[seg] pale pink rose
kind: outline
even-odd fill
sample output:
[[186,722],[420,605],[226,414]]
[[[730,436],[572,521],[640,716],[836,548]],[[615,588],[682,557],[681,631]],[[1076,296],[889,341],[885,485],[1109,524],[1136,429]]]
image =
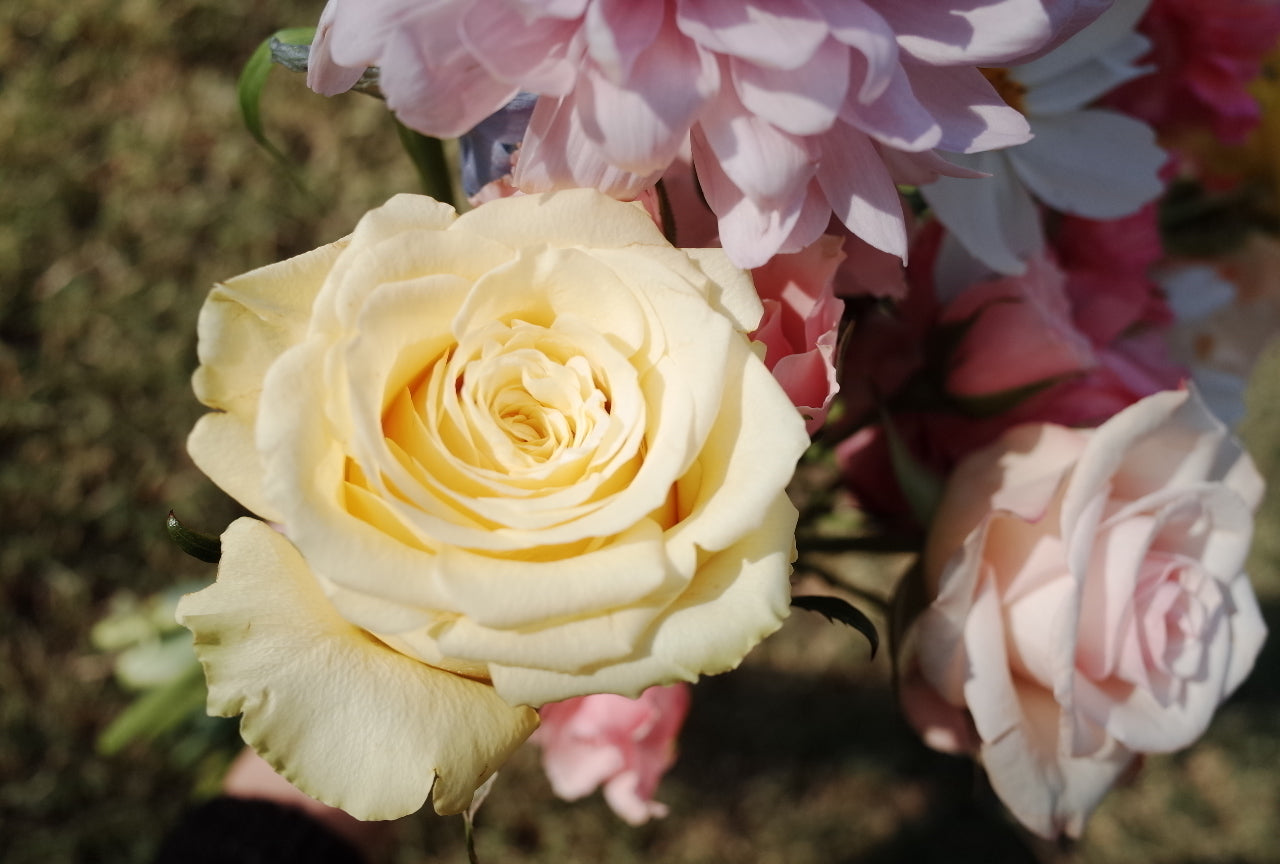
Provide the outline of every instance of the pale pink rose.
[[690,698],[688,684],[649,687],[636,700],[612,694],[589,695],[546,705],[540,709],[541,725],[530,740],[542,746],[542,764],[556,794],[567,801],[581,798],[603,785],[605,800],[618,816],[634,826],[667,815],[668,808],[653,798],[662,777],[676,760],[676,739],[687,714]]
[[702,190],[719,220],[719,235],[730,256],[742,267],[756,267],[778,252],[798,251],[823,233],[832,212],[869,244],[900,256],[907,251],[902,209],[895,183],[918,183],[942,174],[973,176],[938,157],[933,148],[969,153],[1020,143],[1029,137],[1026,120],[1003,102],[976,67],[1003,64],[1038,53],[1080,29],[1109,5],[1107,0],[530,0],[329,0],[317,31],[308,81],[326,95],[349,88],[363,65],[378,65],[388,104],[405,124],[429,135],[452,137],[466,132],[522,91],[539,95],[515,174],[515,184],[529,192],[588,185],[627,199],[653,183],[690,143]]
[[778,255],[751,273],[765,310],[761,324],[751,337],[766,347],[765,363],[805,418],[808,432],[812,435],[823,425],[838,385],[834,363],[838,333],[844,305],[833,293],[833,277],[844,258],[839,237],[824,235],[800,253]]
[[1203,128],[1222,141],[1240,144],[1261,119],[1257,101],[1250,93],[1247,85],[1260,75],[1265,54],[1273,50],[1280,35],[1280,4],[1263,0],[1154,0],[1138,28],[1153,44],[1143,63],[1154,65],[1154,72],[1126,83],[1106,99],[1109,105],[1151,123],[1162,135]]
[[1020,821],[1042,836],[1077,835],[1110,786],[1143,754],[1184,749],[1205,731],[1217,707],[1247,677],[1265,637],[1265,626],[1243,568],[1263,483],[1248,456],[1192,391],[1170,391],[1139,401],[1093,431],[1041,424],[1019,427],[962,463],[952,475],[929,537],[924,559],[925,595],[935,598],[912,625],[903,643],[903,704],[912,722],[935,748],[978,753],[997,794]]

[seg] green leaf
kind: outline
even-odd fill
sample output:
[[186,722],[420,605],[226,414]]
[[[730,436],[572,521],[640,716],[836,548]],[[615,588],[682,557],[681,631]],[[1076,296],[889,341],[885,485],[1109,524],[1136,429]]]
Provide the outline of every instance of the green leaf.
[[315,33],[315,27],[300,27],[280,30],[262,42],[249,58],[242,71],[237,85],[239,105],[246,127],[254,139],[282,166],[291,169],[290,160],[265,135],[260,108],[261,94],[273,66],[272,57],[272,41],[290,45],[309,44]]
[[831,621],[846,624],[859,632],[868,640],[871,650],[871,658],[874,659],[879,646],[879,639],[877,631],[871,620],[861,611],[839,597],[820,595],[792,597],[792,607],[816,612],[823,615]]
[[169,537],[185,552],[189,555],[207,563],[218,563],[221,555],[220,539],[214,536],[195,531],[186,527],[171,510],[166,520],[166,527]]
[[206,694],[203,671],[199,664],[193,664],[186,672],[166,685],[146,692],[125,709],[99,736],[95,745],[102,755],[113,755],[137,738],[151,739],[175,727],[191,715],[204,709]]

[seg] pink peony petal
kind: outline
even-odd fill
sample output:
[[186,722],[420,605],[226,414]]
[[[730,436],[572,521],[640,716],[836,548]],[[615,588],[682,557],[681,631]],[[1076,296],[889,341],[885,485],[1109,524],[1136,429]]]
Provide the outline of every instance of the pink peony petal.
[[714,57],[681,37],[668,19],[654,44],[632,63],[628,79],[616,83],[605,76],[588,71],[580,80],[581,94],[575,103],[580,109],[582,126],[587,135],[599,145],[601,152],[615,167],[637,174],[646,174],[663,170],[676,158],[687,136],[687,132],[706,102],[720,85],[720,72]]
[[1024,116],[1006,104],[982,74],[975,69],[938,68],[919,64],[904,64],[913,92],[917,93],[922,103],[940,125],[943,133],[936,146],[955,153],[968,153],[1010,147],[1028,142],[1032,136],[1030,125]]
[[681,31],[702,46],[712,51],[778,69],[794,69],[811,61],[828,32],[826,23],[806,0],[745,0],[677,0],[677,19]]
[[822,137],[822,157],[817,176],[835,214],[851,231],[876,248],[906,259],[906,237],[901,200],[897,188],[885,169],[872,142],[857,130],[838,123],[835,128]]
[[848,89],[850,64],[849,49],[829,38],[819,47],[812,62],[796,69],[779,70],[731,58],[730,67],[734,85],[744,107],[785,132],[797,135],[819,134],[830,128],[838,115]]
[[610,81],[622,81],[627,79],[638,56],[654,42],[666,17],[664,4],[637,2],[633,0],[598,0],[588,6],[584,23],[588,55]]
[[[931,149],[939,144],[943,133],[932,113],[923,106],[914,92],[907,73],[901,65],[893,70],[889,86],[873,101],[866,104],[847,99],[840,115],[843,121],[881,142],[896,149],[908,151],[922,151]],[[854,56],[855,71],[863,58]]]
[[919,60],[938,66],[1004,66],[1044,51],[1061,42],[1093,20],[1112,4],[1109,0],[965,0],[947,3],[946,14],[941,14],[929,3],[898,0],[868,0],[869,5],[882,15],[897,35],[900,47]]
[[[706,107],[699,124],[711,156],[739,190],[763,209],[773,209],[798,201],[815,169],[815,148],[810,140],[783,132],[746,109],[728,91]],[[700,171],[705,165],[695,150],[694,166]]]
[[332,27],[338,10],[338,0],[329,0],[322,12],[310,50],[306,79],[308,87],[325,96],[332,96],[349,90],[360,78],[368,64],[364,62],[347,65],[336,63],[331,54]]
[[856,95],[858,102],[868,103],[878,98],[888,86],[899,60],[899,53],[894,33],[881,16],[860,0],[811,0],[826,18],[832,37],[854,49],[863,59],[865,67]]
[[575,86],[584,48],[579,22],[548,16],[525,20],[511,12],[503,0],[474,0],[462,19],[458,34],[470,54],[482,64],[494,78],[538,94],[562,96],[571,92]]
[[564,100],[544,97],[536,104],[513,174],[513,183],[524,192],[538,192],[577,187],[594,187],[622,199],[633,199],[658,179],[660,172],[639,175],[621,170],[611,165],[580,125],[580,114]]

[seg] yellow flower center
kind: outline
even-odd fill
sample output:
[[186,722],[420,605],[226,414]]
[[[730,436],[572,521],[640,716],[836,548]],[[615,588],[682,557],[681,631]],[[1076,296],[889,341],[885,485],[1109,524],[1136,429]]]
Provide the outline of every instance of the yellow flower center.
[[1026,114],[1025,101],[1026,87],[1013,78],[1008,69],[999,67],[979,68],[979,70],[994,88],[1005,103],[1021,113]]

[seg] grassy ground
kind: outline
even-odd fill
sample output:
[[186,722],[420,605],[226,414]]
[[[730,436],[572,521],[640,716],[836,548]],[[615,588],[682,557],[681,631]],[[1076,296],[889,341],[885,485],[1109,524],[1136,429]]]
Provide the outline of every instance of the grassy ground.
[[[379,103],[360,96],[323,100],[280,71],[265,93],[268,128],[306,170],[307,191],[293,187],[241,131],[235,103],[234,76],[260,37],[280,27],[314,22],[321,2],[86,0],[73,4],[31,0],[0,5],[0,433],[0,860],[14,863],[145,862],[160,833],[215,767],[176,747],[134,746],[111,759],[94,754],[93,739],[127,701],[86,634],[116,591],[148,592],[212,572],[170,547],[160,526],[170,506],[196,525],[219,529],[236,511],[186,460],[182,440],[200,409],[189,395],[196,312],[210,283],[343,235],[363,211],[415,183]],[[486,862],[756,862],[1029,861],[1280,862],[1273,819],[1280,810],[1280,652],[1269,646],[1254,677],[1222,712],[1206,739],[1190,752],[1152,759],[1136,783],[1111,795],[1077,848],[1069,853],[1030,844],[996,814],[969,764],[926,752],[901,725],[887,690],[885,661],[868,664],[860,638],[804,613],[738,671],[700,684],[683,742],[684,756],[661,790],[673,816],[638,830],[623,826],[597,797],[571,805],[555,800],[527,751],[506,769],[480,819],[479,851]],[[398,862],[464,861],[459,821],[422,815],[399,825]],[[1270,476],[1280,477],[1280,366],[1276,360],[1268,392],[1258,391],[1248,431]],[[1280,624],[1280,503],[1269,501],[1254,565],[1269,620]]]

